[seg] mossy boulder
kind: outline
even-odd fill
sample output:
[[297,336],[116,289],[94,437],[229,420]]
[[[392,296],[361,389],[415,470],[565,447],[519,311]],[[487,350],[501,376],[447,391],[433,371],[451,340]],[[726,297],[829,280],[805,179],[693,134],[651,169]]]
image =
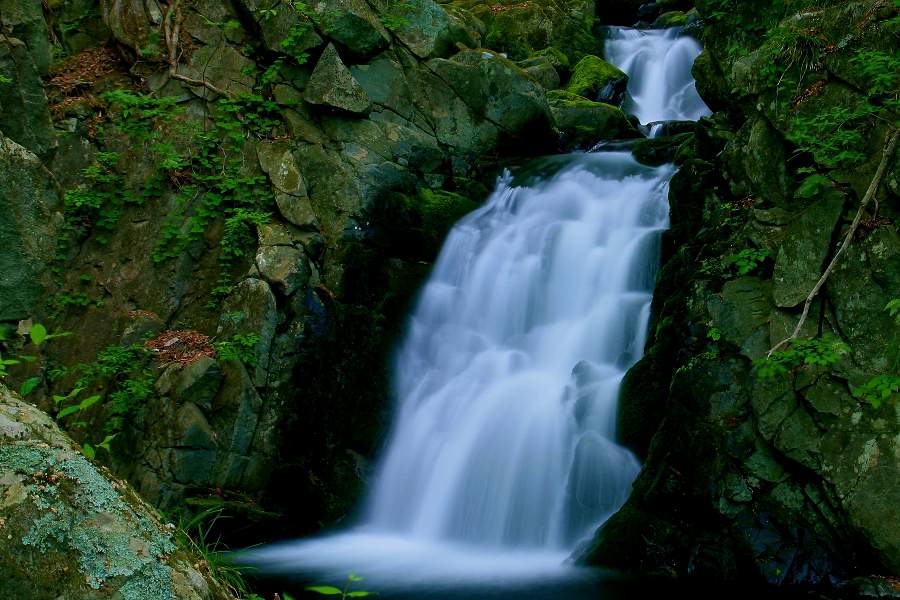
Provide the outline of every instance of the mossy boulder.
[[615,104],[619,104],[623,98],[627,87],[628,75],[613,65],[594,55],[588,55],[581,59],[574,67],[571,78],[565,88],[568,92],[582,96],[590,100]]
[[532,52],[551,46],[557,48],[573,61],[588,53],[596,53],[599,49],[599,43],[592,33],[595,11],[595,0],[578,0],[563,3],[550,0],[531,0],[527,2],[516,0],[501,0],[495,3],[485,3],[478,0],[454,0],[453,4],[467,9],[485,24],[484,46],[507,54],[513,61],[528,58]]
[[685,12],[681,11],[669,11],[662,14],[653,21],[652,28],[663,28],[682,27],[688,24],[689,18]]
[[328,38],[339,44],[352,54],[361,58],[370,57],[386,47],[390,39],[389,33],[383,25],[377,13],[363,0],[325,0],[312,3],[310,15],[318,30],[327,34]]
[[562,134],[566,147],[589,147],[604,139],[619,139],[641,137],[639,133],[620,109],[612,105],[588,100],[581,96],[560,90],[548,92],[548,98],[556,125]]
[[125,483],[115,479],[85,458],[71,441],[46,414],[24,402],[0,384],[0,527],[5,541],[0,547],[0,577],[5,598],[40,598],[150,600],[226,600],[234,597],[202,567],[202,558],[179,546],[172,526],[163,525],[158,514]]
[[29,50],[23,41],[0,34],[0,132],[37,155],[43,160],[49,159],[55,150],[57,143],[50,116],[47,99],[38,69]]
[[633,152],[635,159],[644,164],[651,166],[658,166],[673,161],[677,151],[681,145],[689,141],[694,136],[690,133],[682,133],[677,135],[653,138],[638,141],[633,148]]

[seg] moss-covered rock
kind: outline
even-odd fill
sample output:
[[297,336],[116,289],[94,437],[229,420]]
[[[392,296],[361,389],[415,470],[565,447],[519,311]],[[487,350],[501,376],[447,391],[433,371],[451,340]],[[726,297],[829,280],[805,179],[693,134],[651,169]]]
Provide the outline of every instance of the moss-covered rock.
[[613,65],[596,56],[588,55],[581,59],[573,69],[571,77],[566,87],[566,91],[579,95],[594,101],[619,104],[623,97],[627,86],[628,76],[622,71]]
[[0,384],[0,499],[0,526],[5,540],[0,550],[0,569],[4,595],[13,598],[121,598],[125,600],[221,600],[234,597],[206,571],[197,569],[201,559],[176,544],[172,527],[163,525],[158,515],[125,483],[114,479],[87,460],[46,414],[18,399]]
[[612,105],[588,100],[581,96],[560,90],[548,92],[548,98],[556,125],[563,135],[565,144],[572,147],[590,147],[602,140],[640,137],[639,133],[620,109]]
[[365,91],[353,77],[342,61],[334,45],[329,44],[325,49],[319,59],[306,87],[304,97],[308,103],[328,106],[353,113],[366,114],[372,110],[371,102]]
[[454,0],[453,4],[468,9],[485,24],[484,46],[493,50],[505,53],[514,60],[521,60],[529,57],[532,52],[552,46],[560,50],[573,62],[585,54],[596,53],[599,49],[599,43],[592,33],[595,10],[595,0],[580,0],[564,3],[542,0],[523,2],[516,0],[504,0],[490,5],[476,0]]

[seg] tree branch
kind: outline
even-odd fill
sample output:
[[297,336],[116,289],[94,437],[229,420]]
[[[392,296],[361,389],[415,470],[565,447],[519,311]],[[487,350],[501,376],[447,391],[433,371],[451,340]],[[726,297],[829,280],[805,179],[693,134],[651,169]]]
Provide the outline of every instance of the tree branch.
[[807,297],[799,321],[791,335],[777,344],[766,355],[770,356],[798,337],[807,319],[812,303],[825,284],[828,278],[833,271],[839,259],[851,243],[868,204],[875,198],[884,174],[896,148],[900,131],[895,130],[890,134],[883,151],[882,159],[862,200],[856,215],[840,247]]
[[179,55],[178,54],[181,32],[182,17],[180,7],[181,0],[169,0],[164,16],[163,25],[168,57],[168,74],[170,78],[185,82],[189,84],[202,86],[216,94],[231,98],[231,94],[219,88],[207,80],[192,78],[177,72]]

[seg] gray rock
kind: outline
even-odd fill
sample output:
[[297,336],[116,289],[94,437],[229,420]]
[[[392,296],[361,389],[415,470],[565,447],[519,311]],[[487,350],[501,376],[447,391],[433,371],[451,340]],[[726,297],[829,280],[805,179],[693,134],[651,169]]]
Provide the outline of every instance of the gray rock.
[[32,152],[45,161],[51,157],[57,145],[55,134],[42,81],[32,56],[28,49],[21,40],[0,35],[0,75],[12,81],[7,83],[0,82],[0,132]]
[[257,252],[255,262],[261,276],[284,296],[289,296],[302,287],[306,285],[311,273],[308,261],[304,252],[300,249],[288,246],[261,246]]
[[45,413],[13,396],[6,388],[0,385],[0,423],[17,423],[16,437],[0,436],[0,520],[4,541],[0,548],[0,573],[5,598],[69,598],[73,600],[106,598],[145,599],[225,600],[233,597],[220,583],[193,567],[202,558],[178,546],[171,529],[163,525],[158,514],[125,483],[98,469],[77,451],[73,443]]
[[256,355],[257,363],[254,374],[254,383],[259,386],[265,385],[266,373],[269,362],[271,344],[279,318],[275,297],[266,282],[253,278],[248,278],[237,284],[223,303],[222,314],[217,332],[218,339],[223,340],[238,334],[248,335],[254,334],[260,337],[256,347]]
[[304,97],[308,103],[329,106],[357,114],[368,114],[372,108],[371,102],[365,91],[353,77],[350,72],[341,60],[333,44],[329,44],[321,55],[305,90]]
[[47,267],[55,252],[57,234],[62,224],[62,217],[59,210],[61,199],[52,177],[34,154],[0,134],[0,238],[3,242],[0,246],[0,321],[12,321],[28,318],[44,298],[45,284],[49,284]]

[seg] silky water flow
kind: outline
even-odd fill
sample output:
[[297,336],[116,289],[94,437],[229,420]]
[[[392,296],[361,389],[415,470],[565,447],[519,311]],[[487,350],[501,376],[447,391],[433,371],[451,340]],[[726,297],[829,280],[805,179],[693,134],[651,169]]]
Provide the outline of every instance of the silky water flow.
[[[675,170],[671,164],[655,168],[640,165],[628,151],[571,154],[554,174],[517,186],[507,172],[483,206],[456,223],[419,298],[395,361],[396,416],[359,525],[335,535],[269,546],[245,555],[244,560],[267,572],[304,573],[339,581],[353,570],[375,585],[451,585],[482,580],[495,582],[574,577],[579,570],[566,562],[571,553],[625,502],[640,466],[634,455],[615,441],[617,398],[623,376],[643,352],[662,234],[668,225],[668,183]],[[709,112],[695,90],[690,70],[701,46],[678,30],[609,29],[606,57],[630,75],[625,109],[647,124],[672,120],[695,120]]]

